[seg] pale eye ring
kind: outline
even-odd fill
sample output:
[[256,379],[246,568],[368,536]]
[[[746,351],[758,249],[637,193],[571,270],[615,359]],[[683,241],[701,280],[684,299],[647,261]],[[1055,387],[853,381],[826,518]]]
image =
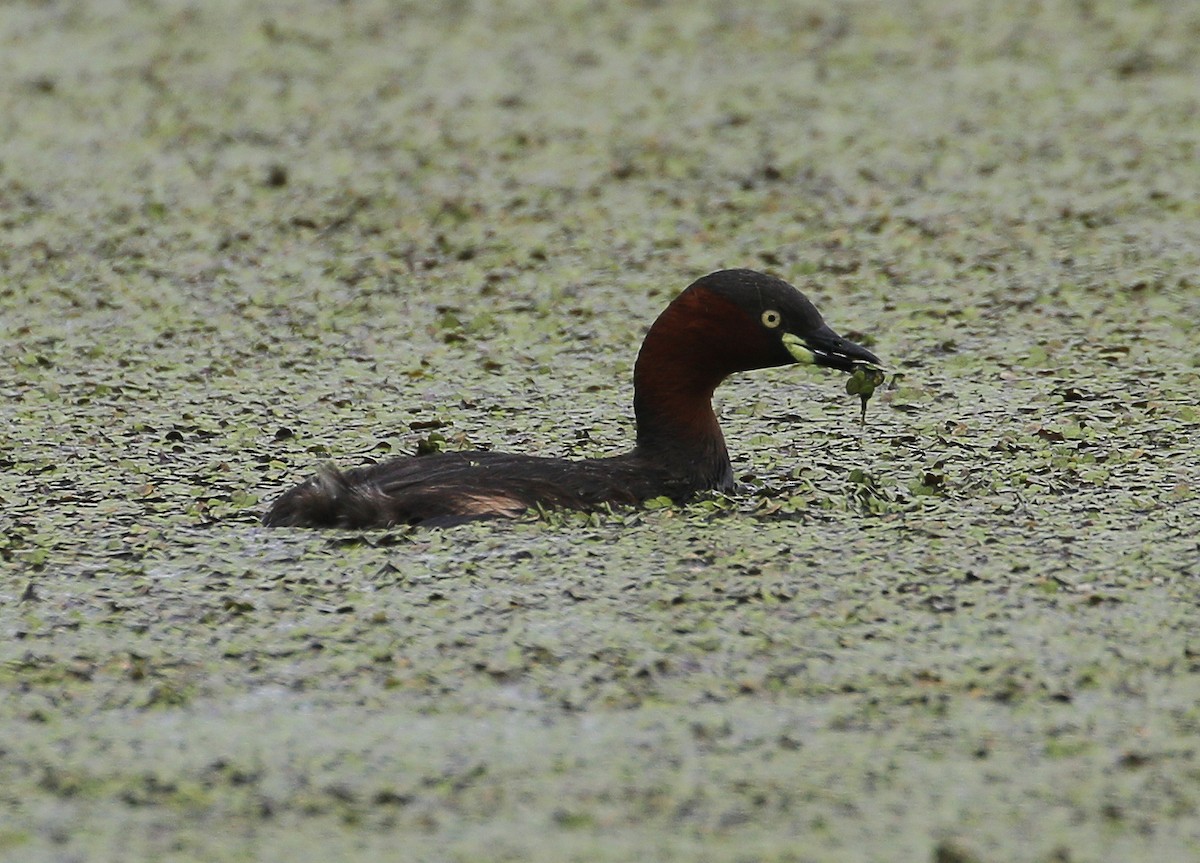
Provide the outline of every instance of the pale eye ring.
[[782,316],[777,310],[769,309],[762,312],[761,319],[764,326],[773,329],[779,327],[782,321]]

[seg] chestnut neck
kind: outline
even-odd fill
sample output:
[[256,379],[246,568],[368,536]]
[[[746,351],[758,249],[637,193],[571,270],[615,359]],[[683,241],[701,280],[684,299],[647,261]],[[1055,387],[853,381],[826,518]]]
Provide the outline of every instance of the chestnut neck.
[[684,475],[699,488],[727,488],[732,486],[732,471],[725,441],[712,406],[713,391],[733,370],[722,359],[720,347],[729,318],[725,300],[715,304],[712,295],[689,290],[676,299],[654,322],[643,343],[634,368],[634,409],[637,426],[636,454],[668,465]]

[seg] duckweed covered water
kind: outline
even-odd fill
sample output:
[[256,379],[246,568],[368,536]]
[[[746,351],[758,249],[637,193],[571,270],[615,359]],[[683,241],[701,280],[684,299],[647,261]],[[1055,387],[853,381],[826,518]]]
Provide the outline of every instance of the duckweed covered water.
[[[0,275],[1,558],[0,859],[222,860],[1155,861],[1200,858],[1200,539],[1196,320],[1200,317],[1199,12],[1187,4],[759,4],[365,3],[11,3],[0,8]],[[738,376],[717,393],[741,491],[729,498],[416,532],[329,533],[260,529],[265,503],[328,459],[348,466],[437,444],[580,456],[616,453],[632,439],[629,374],[642,333],[671,296],[700,274],[729,265],[761,268],[799,284],[837,330],[907,373],[897,388],[880,390],[863,434],[842,377],[799,367]]]

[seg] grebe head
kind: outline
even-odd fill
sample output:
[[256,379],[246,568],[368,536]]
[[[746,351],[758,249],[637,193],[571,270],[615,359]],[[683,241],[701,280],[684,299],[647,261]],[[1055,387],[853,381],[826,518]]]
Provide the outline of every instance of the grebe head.
[[800,363],[853,372],[858,364],[880,365],[874,353],[840,336],[826,325],[816,307],[798,290],[783,280],[750,270],[738,269],[715,272],[696,281],[672,301],[649,329],[634,369],[634,405],[638,431],[638,447],[646,451],[680,453],[694,461],[706,459],[720,468],[721,478],[704,487],[724,487],[732,483],[722,434],[711,406],[711,395],[723,379],[737,372]]
[[692,283],[666,310],[652,329],[664,329],[673,334],[672,342],[690,341],[691,359],[724,376],[734,372],[797,363],[817,365],[851,373],[859,363],[880,364],[876,355],[839,335],[826,324],[816,307],[796,288],[780,279],[747,269],[718,270]]

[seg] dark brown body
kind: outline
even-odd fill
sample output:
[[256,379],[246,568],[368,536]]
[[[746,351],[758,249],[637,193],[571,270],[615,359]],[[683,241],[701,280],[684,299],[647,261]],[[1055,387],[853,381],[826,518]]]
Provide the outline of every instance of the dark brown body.
[[732,471],[724,440],[710,401],[715,387],[731,373],[804,361],[848,371],[858,362],[877,363],[874,355],[830,331],[812,304],[788,283],[747,269],[716,272],[697,281],[675,299],[651,326],[638,357],[634,375],[637,445],[627,454],[604,459],[570,460],[487,452],[445,453],[398,459],[381,464],[341,471],[330,468],[285,493],[264,515],[265,525],[364,528],[404,524],[448,524],[475,518],[517,515],[534,507],[591,509],[604,504],[634,504],[660,495],[681,501],[704,489],[731,490]]
[[604,504],[631,505],[662,495],[681,501],[703,489],[732,489],[732,476],[727,464],[712,476],[702,464],[696,472],[633,452],[611,458],[572,460],[490,452],[450,452],[411,457],[344,471],[329,469],[289,491],[275,503],[267,517],[267,524],[363,528],[401,524],[446,525],[483,517],[516,516],[534,507],[592,509]]

